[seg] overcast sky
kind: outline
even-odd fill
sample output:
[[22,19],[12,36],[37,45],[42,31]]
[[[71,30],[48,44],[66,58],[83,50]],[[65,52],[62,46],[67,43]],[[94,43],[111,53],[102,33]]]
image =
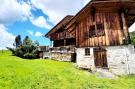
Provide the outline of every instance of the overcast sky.
[[[45,38],[43,38],[44,33],[45,34],[62,19],[67,15],[74,15],[90,1],[91,0],[0,0],[0,40],[0,49],[4,49],[6,47],[12,47],[12,45],[14,41],[15,36],[20,35],[22,36],[22,40],[27,34],[32,40],[38,40],[40,43],[40,45],[48,45],[50,44],[49,39]],[[135,30],[132,28],[135,27],[135,25],[134,25],[130,28],[130,32],[131,31]]]

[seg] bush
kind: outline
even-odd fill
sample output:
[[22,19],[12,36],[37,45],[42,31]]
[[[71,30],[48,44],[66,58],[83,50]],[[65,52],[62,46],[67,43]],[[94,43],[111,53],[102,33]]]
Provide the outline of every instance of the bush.
[[6,47],[11,51],[12,51],[12,53],[16,56],[27,59],[33,59],[37,58],[38,54],[38,52],[37,45],[38,47],[37,42],[36,40],[36,45],[27,35],[23,41],[23,44],[22,45],[15,48],[15,49],[10,48]]

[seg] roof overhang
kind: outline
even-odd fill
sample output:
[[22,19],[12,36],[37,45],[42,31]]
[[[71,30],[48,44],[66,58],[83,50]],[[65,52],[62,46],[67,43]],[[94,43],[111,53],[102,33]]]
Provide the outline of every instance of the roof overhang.
[[64,18],[56,25],[46,34],[45,33],[45,37],[50,38],[51,34],[55,33],[57,31],[61,28],[62,28],[63,25],[67,25],[65,24],[71,20],[72,17],[73,19],[73,16],[71,15],[69,15]]
[[[93,7],[96,11],[100,10],[98,11],[110,11],[114,10],[112,11],[117,11],[122,8],[127,9],[129,9],[128,15],[127,13],[128,18],[129,18],[131,19],[127,20],[127,24],[129,24],[129,26],[133,24],[135,21],[135,0],[93,0],[91,1],[83,8],[70,20],[66,27],[66,30],[67,28],[70,32],[70,26],[71,28],[74,23],[79,23],[81,19],[84,19],[82,18],[88,15],[86,14],[88,14],[92,11]],[[132,18],[132,22],[131,20]]]

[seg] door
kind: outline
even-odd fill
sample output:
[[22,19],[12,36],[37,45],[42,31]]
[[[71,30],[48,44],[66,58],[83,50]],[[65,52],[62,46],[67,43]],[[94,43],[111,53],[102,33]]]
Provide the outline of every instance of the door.
[[107,53],[106,49],[101,47],[96,47],[98,48],[94,48],[94,58],[95,66],[97,67],[104,68],[108,67],[107,60]]

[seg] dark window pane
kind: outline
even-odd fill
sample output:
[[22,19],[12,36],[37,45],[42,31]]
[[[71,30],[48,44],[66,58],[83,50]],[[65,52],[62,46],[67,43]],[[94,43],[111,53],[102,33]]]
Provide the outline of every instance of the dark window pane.
[[89,37],[94,37],[96,35],[95,30],[95,25],[91,25],[89,31]]
[[88,56],[90,55],[90,48],[85,48],[85,55]]
[[104,25],[101,23],[96,24],[97,27],[96,36],[104,36],[105,34],[104,29]]

